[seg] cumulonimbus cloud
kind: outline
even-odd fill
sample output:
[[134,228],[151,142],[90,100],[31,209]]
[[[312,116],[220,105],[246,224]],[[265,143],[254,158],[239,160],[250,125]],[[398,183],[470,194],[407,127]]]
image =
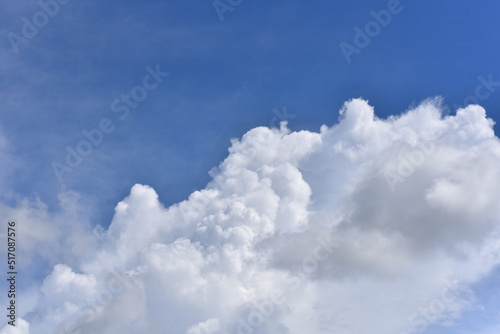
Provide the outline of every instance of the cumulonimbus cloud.
[[[239,140],[233,140],[227,157],[211,174],[213,179],[205,189],[192,193],[187,200],[165,208],[151,187],[137,184],[118,206],[108,230],[94,229],[94,235],[85,237],[84,245],[94,245],[85,255],[79,247],[77,260],[58,264],[36,289],[37,296],[22,315],[23,321],[16,333],[185,333],[190,334],[243,333],[415,333],[435,324],[451,325],[465,311],[480,305],[469,286],[487,275],[499,262],[500,143],[483,108],[474,104],[458,110],[454,116],[443,116],[441,99],[428,100],[398,116],[379,120],[366,100],[356,99],[346,102],[335,125],[322,127],[319,133],[307,131],[291,132],[283,122],[280,129],[261,127],[250,130]],[[1,334],[11,333],[12,329],[5,326]],[[37,242],[54,242],[42,236]]]

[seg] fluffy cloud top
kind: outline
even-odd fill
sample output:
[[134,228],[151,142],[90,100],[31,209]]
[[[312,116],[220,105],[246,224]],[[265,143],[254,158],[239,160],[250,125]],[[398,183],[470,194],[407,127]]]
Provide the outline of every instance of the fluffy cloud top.
[[[16,333],[185,333],[189,334],[244,333],[416,333],[434,324],[451,325],[466,310],[480,306],[469,286],[487,275],[499,262],[500,143],[483,108],[474,104],[458,111],[456,115],[443,117],[440,99],[428,100],[397,117],[379,120],[366,100],[355,99],[344,103],[338,124],[322,127],[319,133],[306,131],[292,132],[282,123],[280,130],[261,127],[250,130],[239,140],[233,140],[228,156],[211,174],[214,180],[204,189],[193,193],[186,200],[165,209],[152,187],[136,184],[126,198],[118,204],[109,230],[95,229],[93,235],[76,237],[83,229],[60,228],[61,233],[77,243],[72,260],[63,258],[36,289],[36,297],[24,314]],[[42,246],[60,239],[34,232],[29,244]],[[21,206],[10,210],[25,213],[34,210]],[[54,258],[54,254],[43,247],[45,257]],[[12,328],[4,327],[2,334],[13,333]],[[41,229],[49,218],[39,218]]]

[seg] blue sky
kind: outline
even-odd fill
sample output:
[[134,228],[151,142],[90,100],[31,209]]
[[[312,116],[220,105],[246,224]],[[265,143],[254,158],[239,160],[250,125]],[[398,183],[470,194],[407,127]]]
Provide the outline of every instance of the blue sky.
[[[497,21],[500,5],[489,2],[456,2],[401,1],[402,12],[393,16],[391,22],[348,64],[339,47],[341,41],[354,45],[354,26],[362,27],[373,19],[369,11],[387,9],[387,1],[353,1],[348,3],[260,2],[242,2],[231,12],[225,12],[221,23],[212,4],[206,0],[182,4],[156,1],[136,2],[71,2],[60,7],[60,12],[27,44],[21,44],[19,53],[14,53],[8,38],[4,38],[1,122],[6,135],[15,145],[22,165],[36,168],[19,168],[9,187],[24,195],[40,194],[43,199],[52,203],[60,185],[50,164],[65,157],[65,145],[74,145],[84,138],[80,132],[95,127],[102,118],[111,114],[109,104],[120,94],[137,85],[145,74],[144,67],[158,65],[171,76],[143,102],[71,175],[66,174],[63,184],[72,189],[109,200],[107,207],[99,208],[96,214],[108,221],[113,204],[125,195],[132,184],[139,182],[156,185],[163,202],[172,203],[185,198],[192,190],[202,188],[210,180],[207,172],[226,156],[230,138],[240,136],[252,127],[269,124],[274,115],[272,109],[286,106],[289,113],[297,116],[289,121],[290,128],[317,130],[321,124],[331,125],[337,121],[336,113],[344,101],[354,97],[364,97],[374,105],[378,116],[397,114],[425,98],[441,95],[453,114],[453,105],[462,105],[465,98],[474,94],[480,75],[500,82],[500,72],[497,62],[500,46]],[[2,12],[3,32],[21,33],[21,16],[32,16],[39,8],[35,2],[25,2],[14,6],[5,4]],[[497,88],[489,98],[481,101],[490,118],[497,119],[500,96]],[[99,177],[104,171],[106,183]]]
[[[367,44],[347,59],[338,45],[345,43],[355,46],[356,26],[364,32],[367,23],[374,20],[372,11],[388,10],[388,0],[319,2],[289,1],[242,1],[220,17],[211,1],[71,1],[61,6],[35,36],[16,46],[9,39],[9,32],[22,36],[23,16],[31,20],[41,7],[35,0],[0,4],[1,57],[0,62],[0,130],[9,144],[1,200],[12,205],[20,197],[41,198],[51,212],[59,211],[57,194],[67,189],[79,193],[90,220],[105,227],[109,226],[117,203],[127,196],[135,183],[146,184],[154,188],[163,204],[167,206],[185,199],[195,190],[203,189],[211,179],[208,172],[226,158],[231,138],[238,138],[256,126],[278,126],[279,120],[287,120],[290,130],[318,131],[323,124],[330,126],[338,122],[338,111],[347,100],[362,97],[375,107],[376,116],[383,118],[400,113],[430,97],[442,96],[446,114],[454,115],[456,107],[477,99],[492,120],[500,121],[500,70],[498,59],[500,52],[500,3],[489,1],[449,1],[401,0],[386,26],[372,36]],[[81,131],[96,129],[103,118],[109,118],[115,127],[74,170],[58,179],[52,165],[54,161],[64,163],[67,145],[73,148],[85,138]],[[148,66],[169,73],[123,121],[111,109],[112,102],[144,81]]]

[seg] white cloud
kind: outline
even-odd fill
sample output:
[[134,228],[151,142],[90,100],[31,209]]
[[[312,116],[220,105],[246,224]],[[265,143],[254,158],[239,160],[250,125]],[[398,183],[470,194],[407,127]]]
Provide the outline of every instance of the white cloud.
[[29,328],[29,323],[22,319],[23,318],[18,318],[16,321],[16,326],[7,326],[2,329],[2,334],[28,334],[30,333]]
[[[356,99],[345,103],[340,113],[340,122],[330,127],[324,125],[319,133],[306,131],[292,132],[283,124],[280,129],[256,128],[233,142],[227,158],[212,172],[213,180],[205,189],[192,193],[187,200],[166,208],[159,201],[156,192],[148,186],[135,185],[127,198],[117,204],[109,230],[100,232],[98,240],[90,241],[82,227],[79,239],[56,223],[60,236],[71,235],[83,245],[93,245],[95,250],[77,247],[71,263],[63,259],[41,285],[39,302],[29,315],[30,333],[139,333],[162,333],[166,330],[186,334],[238,333],[413,333],[432,324],[451,324],[466,310],[478,305],[468,286],[486,275],[500,260],[499,255],[500,144],[492,129],[493,123],[478,105],[456,111],[458,115],[442,117],[440,99],[429,100],[397,117],[378,119],[366,101]],[[40,203],[36,208],[21,206],[12,210],[29,213],[39,221],[30,243],[39,247],[58,242],[62,237],[45,233],[53,221]],[[70,213],[77,209],[69,199],[64,206]],[[69,244],[63,243],[56,251],[68,250]],[[21,220],[31,220],[26,214]]]
[[18,247],[16,252],[17,262],[17,267],[22,270],[39,266],[41,261],[52,266],[62,261],[70,265],[75,265],[80,261],[90,256],[89,249],[95,246],[96,242],[88,231],[90,230],[88,218],[84,208],[80,206],[78,194],[70,191],[66,191],[59,194],[59,209],[51,211],[38,197],[32,198],[15,198],[15,205],[0,204],[0,220],[5,221],[16,221],[17,241],[23,247]]

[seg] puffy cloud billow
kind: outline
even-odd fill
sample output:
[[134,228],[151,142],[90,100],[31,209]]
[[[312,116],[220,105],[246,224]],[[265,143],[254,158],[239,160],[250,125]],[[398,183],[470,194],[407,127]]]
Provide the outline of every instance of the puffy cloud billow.
[[[444,116],[440,99],[428,100],[398,116],[379,120],[366,100],[355,99],[345,103],[340,112],[339,122],[332,126],[322,126],[319,133],[306,131],[292,132],[283,123],[279,129],[263,127],[252,129],[239,140],[233,140],[226,160],[210,172],[213,178],[205,189],[193,192],[188,199],[167,208],[160,203],[154,189],[145,185],[134,185],[128,196],[116,206],[113,219],[108,229],[97,228],[87,236],[80,229],[59,228],[60,234],[66,234],[81,245],[73,248],[66,242],[56,250],[77,254],[62,256],[35,291],[15,330],[6,326],[0,333],[102,333],[184,333],[188,334],[265,333],[380,333],[397,334],[421,332],[431,325],[451,326],[467,311],[481,307],[470,286],[487,276],[499,262],[500,143],[493,130],[493,122],[482,107],[473,105],[458,110],[454,116]],[[56,256],[49,250],[56,237],[41,233],[29,240],[53,261]],[[42,215],[42,230],[51,219]],[[25,207],[11,209],[26,212]]]

